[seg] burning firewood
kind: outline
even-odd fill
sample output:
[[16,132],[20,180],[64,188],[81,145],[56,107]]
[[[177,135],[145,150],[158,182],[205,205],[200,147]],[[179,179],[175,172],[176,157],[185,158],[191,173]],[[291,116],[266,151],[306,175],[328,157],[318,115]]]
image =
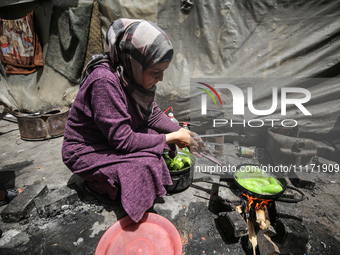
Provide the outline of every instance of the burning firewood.
[[[268,232],[271,235],[273,231],[268,228],[272,228],[270,224],[269,215],[267,207],[273,200],[269,199],[262,199],[250,196],[250,195],[244,193],[241,194],[242,202],[241,206],[236,207],[236,211],[242,214],[247,223],[248,227],[248,246],[246,246],[247,250],[250,253],[252,250],[253,255],[256,255],[256,250],[261,241],[262,250],[265,242],[266,247],[264,248],[270,247],[266,249],[271,251],[276,252],[276,248],[272,242],[269,236],[264,234],[264,231]],[[261,240],[258,240],[258,236],[257,232],[260,228],[261,236]],[[277,253],[265,253],[263,254],[270,255]]]
[[266,213],[264,209],[258,209],[260,210],[256,210],[256,221],[259,225],[259,227],[263,230],[267,229],[269,227],[270,223],[270,222],[266,217]]
[[235,207],[235,211],[239,212],[240,213],[244,212],[242,210],[242,205],[237,206]]

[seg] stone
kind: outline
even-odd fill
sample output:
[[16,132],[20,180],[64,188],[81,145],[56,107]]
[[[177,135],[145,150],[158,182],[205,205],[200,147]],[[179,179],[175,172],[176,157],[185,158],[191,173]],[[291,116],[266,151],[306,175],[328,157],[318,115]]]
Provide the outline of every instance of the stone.
[[280,196],[280,200],[282,198],[295,199],[296,195],[296,192],[294,190],[290,189],[286,189],[284,193]]
[[243,236],[248,235],[248,226],[246,222],[243,218],[240,213],[236,211],[231,211],[233,212],[223,212],[219,214],[218,221],[219,224],[225,231],[233,234],[234,235],[232,236],[237,238]]
[[240,205],[241,204],[240,200],[241,200],[239,196],[238,196],[233,192],[229,189],[230,188],[220,186],[219,189],[218,194],[221,199],[227,201],[227,202],[232,204],[236,206]]
[[[217,203],[218,211],[234,211],[236,207],[237,206],[241,205],[241,200],[239,196],[238,196],[227,187],[221,186],[219,186],[218,191]],[[224,183],[222,184],[226,184],[226,185],[228,184]]]
[[263,230],[260,230],[257,234],[257,246],[260,252],[260,254],[267,255],[276,255],[280,254],[280,251],[277,245],[273,242],[269,236],[265,234]]
[[297,187],[299,188],[303,188],[313,190],[315,185],[315,180],[310,172],[303,172],[297,171],[295,172],[290,172],[289,174],[289,178],[292,184]]
[[1,216],[4,222],[8,223],[11,222],[18,222],[25,218],[27,218],[33,209],[34,207],[34,199],[45,194],[48,190],[46,185],[38,183],[35,183],[23,189],[23,191],[16,197],[5,207],[1,213]]
[[79,199],[76,191],[66,186],[61,187],[55,190],[51,191],[45,195],[34,199],[34,202],[38,213],[40,217],[48,217],[52,215],[61,210],[63,206],[73,204]]
[[275,204],[276,214],[278,218],[287,218],[296,219],[300,221],[304,220],[303,219],[301,212],[297,205],[294,203],[287,203],[283,202],[275,201]]
[[281,254],[287,253],[298,254],[306,254],[309,249],[309,234],[307,230],[302,221],[295,219],[282,218],[277,220],[275,227],[277,234],[271,239],[277,243],[280,250]]

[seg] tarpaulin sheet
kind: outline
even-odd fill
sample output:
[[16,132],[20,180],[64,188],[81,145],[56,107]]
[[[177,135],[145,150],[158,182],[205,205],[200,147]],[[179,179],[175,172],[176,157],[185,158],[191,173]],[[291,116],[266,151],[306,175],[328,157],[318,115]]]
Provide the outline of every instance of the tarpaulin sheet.
[[[138,1],[99,1],[102,25],[101,30],[103,37],[111,21],[120,17],[148,19],[156,23],[167,32],[174,46],[175,57],[165,74],[164,81],[159,83],[157,91],[158,104],[165,110],[172,105],[176,118],[182,121],[188,121],[190,114],[190,79],[195,78],[209,79],[214,78],[272,78],[270,79],[317,77],[329,78],[338,76],[340,71],[340,2],[312,0],[308,1],[243,0],[237,1],[207,0],[193,1],[193,8],[187,14],[181,11],[181,1]],[[0,100],[19,110],[36,111],[51,105],[71,104],[79,86],[70,82],[47,66],[42,71],[28,76],[7,76],[1,72]],[[313,84],[308,88],[313,92],[308,108],[313,110],[313,119],[309,116],[299,116],[299,127],[306,132],[321,133],[334,132],[339,129],[339,121],[340,85],[336,80],[327,82],[323,80],[321,84]],[[43,6],[39,5],[35,13],[40,14],[38,24],[45,51],[47,46],[49,21],[53,5],[85,5],[93,1],[43,1]],[[271,91],[256,94],[258,103],[266,99]],[[286,81],[271,86],[284,87],[297,86]]]

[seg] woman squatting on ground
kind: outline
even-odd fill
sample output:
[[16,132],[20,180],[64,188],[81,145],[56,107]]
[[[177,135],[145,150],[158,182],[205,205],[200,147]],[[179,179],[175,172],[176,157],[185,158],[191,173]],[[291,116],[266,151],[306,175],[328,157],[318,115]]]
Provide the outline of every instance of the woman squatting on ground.
[[118,19],[113,22],[108,29],[106,39],[108,51],[103,54],[95,55],[87,65],[84,71],[79,91],[72,105],[66,125],[62,150],[63,161],[70,170],[84,179],[87,187],[100,194],[106,194],[113,200],[120,199],[123,207],[127,213],[135,222],[139,221],[147,210],[152,207],[155,198],[164,196],[166,192],[164,185],[172,185],[169,172],[162,156],[163,150],[174,144],[181,148],[190,147],[190,131],[184,129],[171,121],[160,109],[155,100],[156,83],[163,80],[164,71],[168,68],[174,54],[172,45],[168,37],[163,30],[151,22],[142,20]]

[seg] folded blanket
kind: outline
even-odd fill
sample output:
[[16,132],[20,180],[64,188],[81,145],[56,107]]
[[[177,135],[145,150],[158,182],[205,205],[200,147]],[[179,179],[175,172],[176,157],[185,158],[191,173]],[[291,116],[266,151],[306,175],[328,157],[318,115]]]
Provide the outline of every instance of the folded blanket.
[[42,49],[37,35],[35,31],[34,20],[34,11],[21,19],[11,20],[0,19],[0,45],[1,43],[0,59],[5,65],[5,71],[9,74],[28,74],[36,71],[39,67],[43,66],[43,58]]
[[68,7],[54,6],[50,26],[50,34],[49,43],[46,55],[46,64],[47,64],[73,82],[79,82],[84,63],[88,40],[90,23],[92,10],[92,4],[79,7]]

